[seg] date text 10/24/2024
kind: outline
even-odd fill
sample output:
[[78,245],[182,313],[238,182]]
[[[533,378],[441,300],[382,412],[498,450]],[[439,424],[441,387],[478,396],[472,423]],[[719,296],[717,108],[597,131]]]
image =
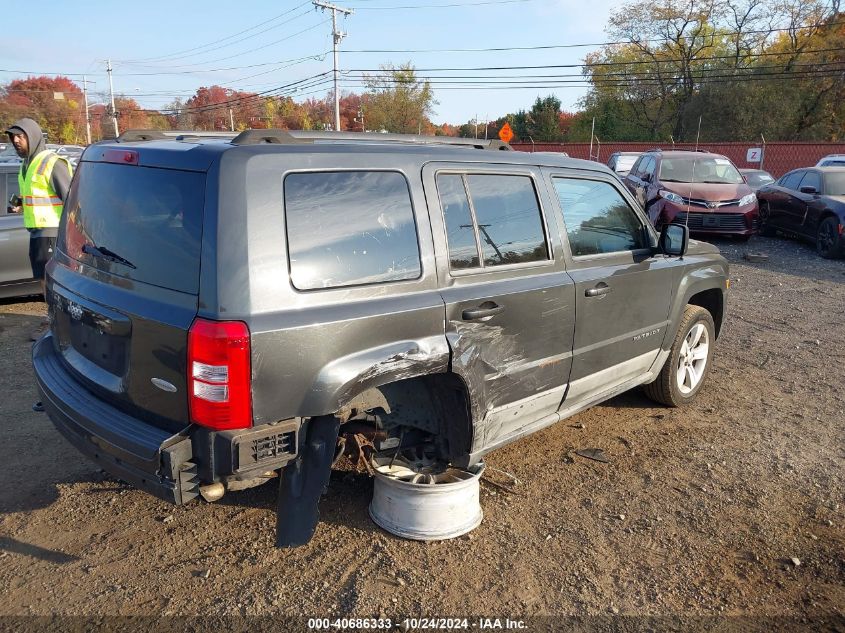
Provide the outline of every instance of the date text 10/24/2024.
[[528,627],[523,620],[506,618],[489,618],[484,617],[475,619],[465,618],[406,618],[395,620],[388,618],[309,618],[307,624],[309,630],[364,630],[368,629],[377,630],[391,629],[396,625],[405,631],[417,630],[524,630]]

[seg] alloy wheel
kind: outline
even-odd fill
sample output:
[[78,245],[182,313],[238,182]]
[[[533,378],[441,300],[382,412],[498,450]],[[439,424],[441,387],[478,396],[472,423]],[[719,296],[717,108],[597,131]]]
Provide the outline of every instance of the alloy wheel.
[[692,326],[685,338],[681,348],[676,373],[676,378],[678,389],[685,396],[695,390],[703,378],[708,360],[709,350],[709,334],[705,325],[699,322]]

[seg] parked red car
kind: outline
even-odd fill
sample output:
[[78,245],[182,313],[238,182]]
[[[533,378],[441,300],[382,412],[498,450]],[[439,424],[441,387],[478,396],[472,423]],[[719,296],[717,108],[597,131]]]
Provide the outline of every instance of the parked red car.
[[747,239],[757,232],[758,202],[753,191],[731,161],[725,156],[703,151],[683,151],[654,149],[644,153],[623,180],[642,205],[656,227],[673,222],[686,223],[693,234],[732,235]]

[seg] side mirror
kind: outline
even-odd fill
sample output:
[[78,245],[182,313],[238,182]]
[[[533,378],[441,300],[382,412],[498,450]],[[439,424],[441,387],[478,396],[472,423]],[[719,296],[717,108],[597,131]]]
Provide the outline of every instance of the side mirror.
[[687,226],[675,223],[662,226],[658,244],[660,252],[669,256],[676,256],[681,257],[687,252],[689,241],[689,230]]
[[646,182],[651,183],[653,180],[653,174],[649,173],[645,173],[642,177],[642,180]]
[[810,194],[816,194],[818,193],[817,189],[813,186],[802,186],[800,187],[800,191],[801,193]]

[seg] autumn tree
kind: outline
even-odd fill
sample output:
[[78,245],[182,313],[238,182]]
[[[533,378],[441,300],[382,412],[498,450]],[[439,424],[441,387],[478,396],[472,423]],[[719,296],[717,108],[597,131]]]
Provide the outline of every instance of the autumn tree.
[[381,72],[373,75],[365,75],[367,90],[366,94],[365,121],[367,129],[397,133],[418,133],[430,123],[429,118],[433,113],[433,108],[436,103],[430,82],[418,80],[413,65],[409,62],[398,67],[391,64],[381,66]]
[[67,77],[60,76],[54,77],[40,76],[14,80],[0,89],[0,125],[6,127],[18,118],[29,117],[37,121],[47,135],[50,142],[57,143],[85,143],[85,124],[83,94],[81,88]]
[[580,104],[584,109],[572,129],[572,136],[582,138],[595,117],[596,134],[604,140],[688,141],[696,136],[701,123],[701,139],[757,139],[764,131],[768,139],[841,138],[842,104],[842,14],[837,12],[837,5],[816,0],[639,0],[619,7],[610,20],[607,33],[614,42],[587,56],[584,73],[592,87]]

